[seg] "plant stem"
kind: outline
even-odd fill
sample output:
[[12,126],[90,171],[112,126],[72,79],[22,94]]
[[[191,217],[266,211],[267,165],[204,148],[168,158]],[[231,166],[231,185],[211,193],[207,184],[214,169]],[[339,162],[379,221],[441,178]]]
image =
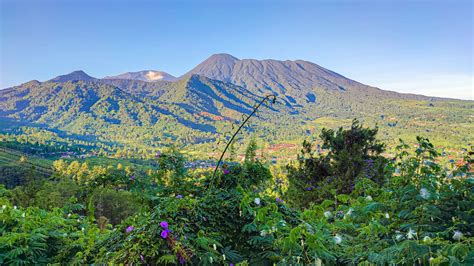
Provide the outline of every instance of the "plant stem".
[[274,103],[276,100],[276,95],[267,95],[254,109],[251,114],[247,117],[232,136],[230,140],[227,144],[224,150],[221,155],[219,160],[216,166],[212,177],[213,181],[214,181],[217,171],[228,148],[236,136],[249,119],[253,116],[262,104],[269,99],[272,98]]

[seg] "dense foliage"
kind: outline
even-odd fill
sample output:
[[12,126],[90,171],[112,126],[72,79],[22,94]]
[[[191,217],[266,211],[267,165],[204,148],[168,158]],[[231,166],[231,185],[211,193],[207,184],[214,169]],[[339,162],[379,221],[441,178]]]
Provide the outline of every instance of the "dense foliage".
[[[320,137],[322,141],[322,145],[317,147],[317,155],[313,150],[312,144],[306,141],[303,144],[302,154],[298,158],[297,165],[288,165],[288,177],[290,184],[289,190],[287,194],[291,199],[293,204],[306,206],[311,203],[317,201],[321,201],[328,197],[332,193],[349,193],[353,190],[357,180],[366,177],[381,185],[385,180],[385,168],[388,160],[384,157],[380,155],[384,150],[384,144],[377,141],[375,137],[378,129],[363,128],[357,120],[354,120],[350,130],[344,130],[341,127],[338,131],[323,129]],[[322,154],[322,150],[327,151]],[[330,191],[335,188],[335,192]],[[301,192],[306,190],[306,194]]]
[[355,120],[349,129],[322,130],[321,144],[314,153],[312,143],[305,142],[298,161],[289,166],[287,175],[273,175],[265,162],[256,158],[256,143],[252,141],[247,150],[247,157],[242,164],[226,162],[213,179],[212,171],[189,170],[185,166],[186,158],[176,148],[156,155],[157,171],[145,172],[122,166],[91,166],[74,162],[56,161],[55,172],[50,178],[32,179],[27,184],[12,189],[0,188],[0,264],[67,263],[94,264],[113,263],[137,264],[242,265],[376,264],[381,265],[474,265],[474,180],[470,164],[472,159],[467,157],[442,166],[442,156],[426,138],[418,137],[415,149],[400,141],[395,156],[388,158],[382,156],[384,145],[376,140],[377,129],[365,128]]

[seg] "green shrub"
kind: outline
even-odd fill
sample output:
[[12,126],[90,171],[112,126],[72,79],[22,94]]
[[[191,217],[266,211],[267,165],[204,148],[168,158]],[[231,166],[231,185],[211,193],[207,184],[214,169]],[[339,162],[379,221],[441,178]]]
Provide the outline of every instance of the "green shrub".
[[322,154],[315,154],[311,143],[304,141],[301,155],[298,156],[298,161],[296,165],[287,165],[289,186],[287,196],[295,206],[306,207],[311,203],[316,202],[320,202],[331,195],[333,189],[338,193],[350,193],[354,187],[357,180],[361,178],[368,178],[380,184],[386,181],[386,176],[385,167],[389,161],[380,155],[384,150],[384,144],[375,139],[378,129],[364,128],[357,120],[353,120],[351,128],[347,129],[340,128],[336,131],[329,129],[323,129],[320,137],[323,143],[321,148],[326,151]]

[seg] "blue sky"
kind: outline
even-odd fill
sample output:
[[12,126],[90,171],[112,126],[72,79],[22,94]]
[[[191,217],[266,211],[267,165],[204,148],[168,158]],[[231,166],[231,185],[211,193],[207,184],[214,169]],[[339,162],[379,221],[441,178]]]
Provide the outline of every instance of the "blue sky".
[[92,1],[50,0],[0,0],[1,16],[0,89],[35,79],[42,81],[58,75],[80,69],[95,77],[118,74],[123,72],[153,69],[166,71],[178,77],[214,53],[229,53],[239,58],[272,59],[302,59],[311,61],[360,82],[386,89],[437,96],[473,99],[473,1],[245,1],[147,1],[143,0],[127,1],[98,0]]

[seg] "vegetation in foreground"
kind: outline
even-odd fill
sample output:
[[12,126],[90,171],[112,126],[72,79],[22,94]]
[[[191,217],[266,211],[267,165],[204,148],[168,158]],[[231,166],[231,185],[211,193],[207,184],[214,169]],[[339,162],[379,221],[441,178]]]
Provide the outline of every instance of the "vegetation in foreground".
[[364,128],[355,121],[349,129],[323,130],[320,138],[323,146],[317,147],[306,141],[297,161],[287,166],[285,174],[272,174],[265,163],[256,159],[255,144],[249,145],[243,164],[224,164],[216,178],[212,178],[212,171],[188,171],[184,166],[186,158],[175,150],[157,155],[158,171],[146,174],[128,167],[87,166],[59,161],[54,164],[56,170],[49,179],[32,177],[24,185],[9,189],[0,186],[0,264],[66,263],[87,264],[92,263],[226,265],[286,265],[327,264],[474,265],[474,183],[468,157],[440,166],[440,155],[427,138],[418,137],[414,151],[401,141],[394,158],[386,158],[381,155],[385,147],[376,138],[377,129]]

